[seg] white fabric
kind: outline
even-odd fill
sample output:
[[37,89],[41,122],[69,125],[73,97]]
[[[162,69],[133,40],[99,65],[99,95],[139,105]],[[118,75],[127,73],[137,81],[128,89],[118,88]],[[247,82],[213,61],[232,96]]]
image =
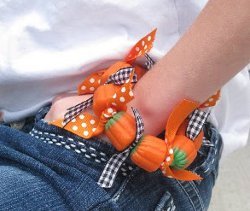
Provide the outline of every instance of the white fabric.
[[[88,74],[110,64],[115,60],[123,58],[135,42],[154,28],[158,27],[156,42],[151,53],[155,58],[159,58],[168,52],[199,13],[207,1],[188,0],[182,1],[166,0],[130,0],[126,1],[118,0],[101,0],[97,1],[83,0],[9,0],[0,2],[0,108],[4,121],[9,122],[23,118],[33,114],[43,105],[57,95],[64,92],[75,90],[78,83]],[[237,147],[245,144],[248,130],[250,123],[249,80],[246,72],[241,72],[224,87],[220,103],[216,106],[211,119],[219,128],[223,136],[226,145],[225,150],[229,152]]]

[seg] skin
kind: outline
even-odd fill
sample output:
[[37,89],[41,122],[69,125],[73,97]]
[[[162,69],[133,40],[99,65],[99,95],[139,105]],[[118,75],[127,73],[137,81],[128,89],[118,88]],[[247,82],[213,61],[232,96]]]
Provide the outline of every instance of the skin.
[[[246,65],[250,62],[250,29],[249,25],[250,15],[250,0],[210,0],[196,20],[189,29],[169,52],[155,64],[153,68],[137,83],[134,89],[135,98],[128,104],[128,107],[134,107],[138,109],[144,121],[145,127],[145,134],[157,135],[164,130],[167,119],[173,107],[184,98],[193,100],[202,103],[219,89]],[[45,118],[48,121],[53,119],[62,118],[67,108],[76,104],[88,98],[90,96],[64,96],[59,99],[55,99],[53,106]],[[128,112],[133,113],[129,108]]]

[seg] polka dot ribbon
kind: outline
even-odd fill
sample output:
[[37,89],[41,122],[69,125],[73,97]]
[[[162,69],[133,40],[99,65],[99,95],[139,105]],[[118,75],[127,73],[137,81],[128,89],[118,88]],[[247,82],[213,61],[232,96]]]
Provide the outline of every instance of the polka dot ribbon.
[[[103,85],[112,83],[116,85],[121,85],[125,83],[129,78],[131,73],[135,71],[135,68],[134,68],[130,65],[124,62],[117,62],[109,68],[105,74],[103,76],[106,80],[103,84]],[[67,109],[68,111],[65,113],[63,122],[64,126],[85,110],[87,108],[92,105],[93,101],[93,98],[91,98],[87,100]],[[134,74],[131,81],[133,83],[137,82],[137,75],[135,72]],[[97,79],[93,79],[93,76],[91,76],[90,79],[88,78],[84,81],[85,85],[83,86],[85,86],[87,82],[85,81],[92,81]],[[95,91],[96,89],[101,86],[95,87]],[[98,80],[102,80],[102,77],[101,79]]]
[[[53,121],[50,124],[63,128],[83,138],[87,139],[100,134],[103,130],[105,124],[117,111],[126,110],[126,103],[130,101],[133,97],[132,87],[142,76],[145,72],[145,70],[139,66],[136,65],[132,66],[132,64],[136,58],[145,55],[147,62],[147,68],[151,68],[154,63],[151,57],[147,54],[153,46],[153,42],[155,38],[156,29],[155,29],[136,43],[124,60],[117,62],[108,68],[91,74],[78,86],[78,95],[89,94],[95,94],[91,98],[72,107],[68,108],[63,120],[61,119]],[[103,99],[103,96],[98,94],[98,88],[106,85],[111,86],[114,93],[104,102],[100,102],[99,98]],[[84,110],[93,105],[93,111],[97,116],[84,112]]]
[[102,133],[104,129],[106,122],[115,114],[119,111],[126,110],[126,105],[129,101],[133,99],[132,84],[134,73],[133,69],[129,72],[129,77],[123,84],[119,85],[111,84],[107,84],[99,87],[94,94],[92,99],[93,103],[93,110],[95,115],[90,114],[86,112],[83,112],[70,121],[69,123],[65,125],[62,119],[56,120],[51,122],[51,124],[59,127],[63,127],[64,129],[69,131],[83,138],[88,139],[94,136],[96,136]]
[[221,92],[220,91],[219,89],[215,94],[209,97],[204,103],[199,106],[199,108],[205,108],[215,106],[217,101],[219,100]]
[[[125,68],[131,68],[131,64],[135,61],[135,59],[141,56],[145,55],[147,62],[146,64],[149,69],[154,63],[154,62],[151,57],[147,54],[151,49],[153,47],[153,43],[155,39],[156,29],[155,29],[150,33],[148,34],[136,43],[122,62],[119,62],[115,65],[114,65],[107,69],[101,70],[88,76],[78,87],[78,93],[79,95],[84,94],[91,94],[100,86],[107,82],[108,78],[117,71],[117,66],[121,65]],[[138,66],[135,66],[135,72],[137,76],[138,74],[138,79],[144,74],[144,70]]]

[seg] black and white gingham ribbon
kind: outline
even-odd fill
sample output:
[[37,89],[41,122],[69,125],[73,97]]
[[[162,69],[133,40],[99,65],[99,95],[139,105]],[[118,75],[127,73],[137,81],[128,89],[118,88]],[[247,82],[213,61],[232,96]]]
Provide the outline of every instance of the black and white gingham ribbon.
[[146,63],[145,63],[147,70],[151,69],[152,67],[155,63],[153,59],[147,54],[145,54],[146,59]]
[[186,136],[192,140],[194,140],[199,134],[202,129],[203,126],[210,113],[208,112],[203,111],[199,109],[195,109],[190,116],[191,116],[189,121],[188,124],[186,132]]
[[[68,111],[65,113],[64,118],[63,125],[65,126],[72,120],[77,116],[81,114],[83,111],[84,110],[93,104],[93,97],[91,97],[91,98],[67,109]],[[125,83],[129,78],[131,74],[134,69],[133,67],[128,67],[126,68],[122,68],[115,73],[111,75],[105,83],[105,84],[112,83],[116,84],[117,85],[121,85]],[[137,81],[137,75],[134,73],[132,80],[132,82],[136,83]]]
[[90,98],[74,106],[67,109],[68,111],[65,113],[64,118],[63,124],[64,126],[69,122],[75,118],[77,116],[85,109],[92,105],[93,103],[93,97],[90,97]]
[[[118,71],[110,76],[106,82],[106,84],[113,83],[117,85],[121,85],[125,83],[129,78],[131,74],[134,69],[133,67],[125,67],[127,68],[123,68]],[[135,72],[132,79],[133,84],[134,83],[138,82],[137,81],[137,76]]]
[[122,152],[118,154],[114,154],[109,160],[106,165],[99,179],[98,184],[100,186],[104,188],[108,188],[112,187],[113,184],[117,174],[123,162],[127,159],[129,155],[131,150],[136,146],[142,136],[144,132],[144,126],[143,121],[139,113],[136,109],[132,108],[135,117],[136,123],[136,136],[134,141],[130,147],[126,149]]

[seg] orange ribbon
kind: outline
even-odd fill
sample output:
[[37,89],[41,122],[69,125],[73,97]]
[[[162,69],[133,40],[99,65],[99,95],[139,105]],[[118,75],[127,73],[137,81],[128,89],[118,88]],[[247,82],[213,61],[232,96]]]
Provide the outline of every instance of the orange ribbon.
[[[63,128],[83,138],[88,139],[92,137],[100,134],[103,132],[105,123],[118,111],[126,111],[126,105],[129,101],[133,99],[133,79],[135,73],[138,81],[146,71],[139,66],[135,65],[134,67],[131,65],[136,58],[146,54],[152,48],[155,37],[156,29],[150,33],[137,42],[123,61],[117,62],[105,70],[101,70],[97,72],[93,73],[84,80],[78,87],[78,95],[89,94],[93,94],[93,110],[96,116],[88,113],[84,112],[77,116],[65,125],[62,118],[51,122],[50,124]],[[130,78],[122,85],[106,84],[106,83],[110,76],[116,73],[120,70],[127,68],[133,68]],[[105,92],[101,92],[101,88],[110,88]]]
[[[183,139],[192,149],[194,151],[197,153],[202,143],[203,134],[202,131],[194,141],[188,139],[185,135],[186,122],[185,120],[191,112],[192,113],[196,108],[200,107],[198,103],[188,100],[184,100],[176,106],[171,113],[169,117],[167,122],[165,132],[165,142],[167,145],[167,153],[165,161],[162,163],[160,168],[163,174],[168,177],[173,178],[180,180],[190,181],[191,180],[198,180],[202,179],[200,176],[190,171],[184,169],[178,170],[171,168],[171,165],[174,159],[174,150],[177,139]],[[190,165],[193,160],[189,160]]]
[[[136,43],[125,58],[124,57],[124,61],[119,62],[107,69],[101,70],[88,76],[78,87],[78,93],[79,95],[86,94],[90,94],[94,93],[97,88],[102,85],[107,81],[108,77],[116,72],[117,72],[119,66],[124,68],[128,67],[132,67],[131,65],[135,60],[137,58],[144,55],[150,51],[153,46],[153,43],[155,39],[156,29],[155,29],[150,33],[148,34]],[[138,75],[138,81],[145,72],[140,66],[136,65],[135,66],[135,73]]]
[[198,109],[207,108],[215,105],[218,100],[220,96],[220,90],[215,93],[215,94],[208,98],[205,102],[200,105],[198,103],[188,100],[184,100],[175,107],[171,113],[168,119],[165,131],[165,142],[167,145],[167,153],[165,161],[162,163],[160,168],[163,174],[168,177],[173,178],[180,180],[190,181],[193,180],[198,180],[203,179],[198,175],[190,171],[184,169],[178,170],[172,168],[171,165],[174,159],[174,149],[178,143],[178,139],[182,139],[195,154],[195,156],[189,157],[188,163],[191,164],[196,157],[197,153],[201,146],[203,137],[203,132],[201,131],[199,135],[192,141],[192,140],[185,136],[185,132],[187,127],[187,123],[186,119],[190,113],[192,113],[195,109],[200,108]]
[[[106,122],[115,114],[120,111],[126,111],[126,104],[134,98],[132,89],[135,83],[135,82],[139,80],[146,71],[138,65],[132,65],[136,58],[149,52],[153,45],[153,42],[155,38],[156,29],[137,42],[128,54],[123,61],[117,62],[108,68],[91,74],[78,86],[78,95],[93,94],[93,111],[95,115],[85,112],[79,114],[65,125],[62,118],[51,122],[50,124],[63,128],[83,138],[88,139],[102,133],[105,127]],[[203,132],[200,133],[196,139],[192,141],[185,136],[184,129],[183,125],[189,114],[197,108],[206,108],[212,106],[214,106],[220,95],[220,90],[214,95],[212,96],[200,106],[198,103],[187,100],[184,100],[175,107],[168,120],[166,127],[165,140],[168,149],[166,157],[160,168],[165,176],[172,177],[181,180],[198,180],[202,178],[198,175],[185,169],[177,170],[171,167],[174,157],[175,140],[182,138],[197,154],[202,142]],[[127,81],[118,85],[110,83],[107,83],[111,76],[126,68],[132,70]],[[136,81],[132,81],[136,75]],[[190,164],[193,160],[189,160]]]

